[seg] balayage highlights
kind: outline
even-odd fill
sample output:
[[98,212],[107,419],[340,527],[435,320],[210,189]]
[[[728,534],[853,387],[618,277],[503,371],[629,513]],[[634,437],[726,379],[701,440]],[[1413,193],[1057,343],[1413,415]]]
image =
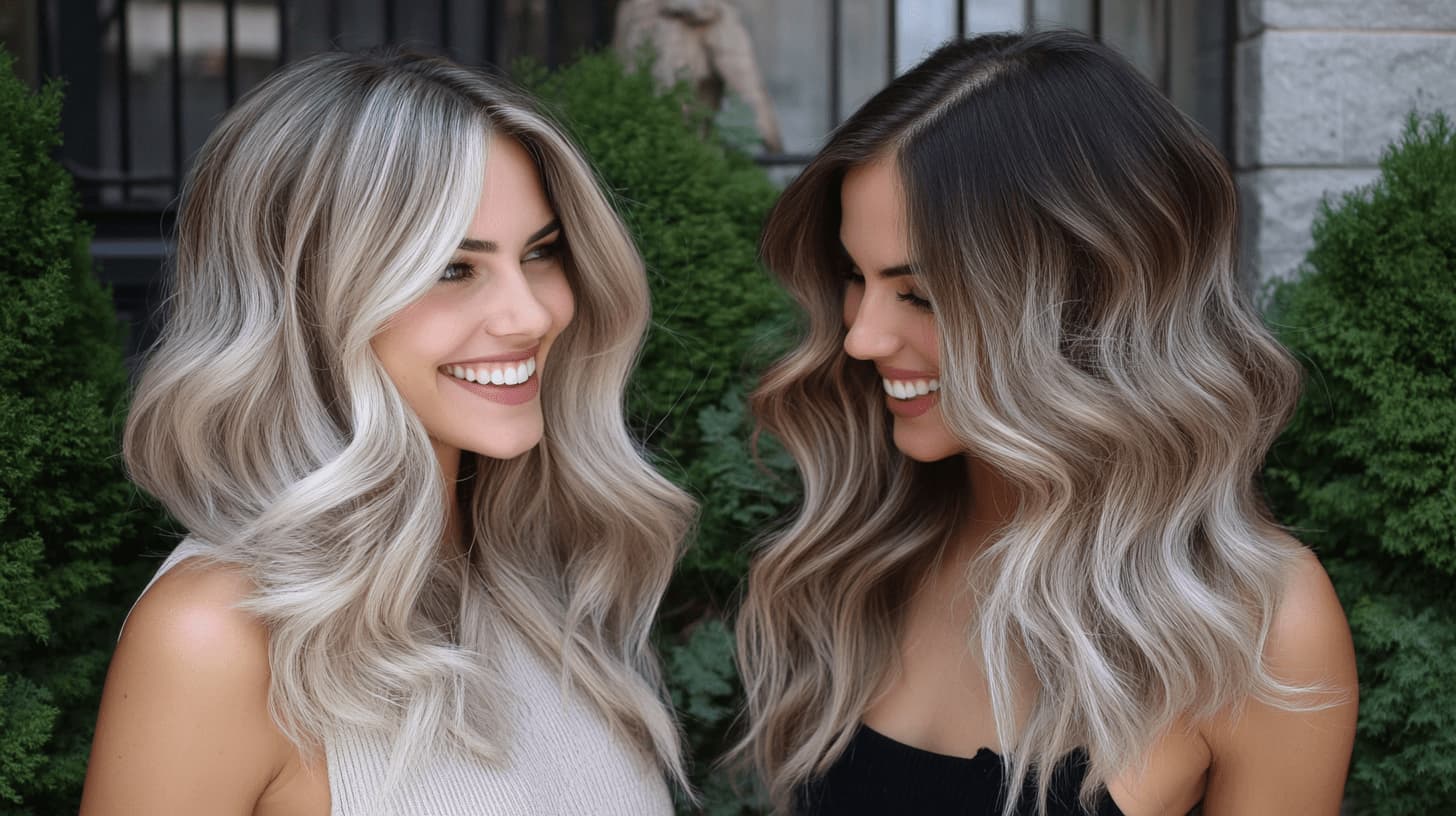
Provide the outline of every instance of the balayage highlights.
[[[968,452],[1003,473],[1023,496],[1012,520],[978,555],[967,578],[978,602],[966,636],[985,664],[997,728],[1016,792],[1030,769],[1049,768],[1078,746],[1090,752],[1084,802],[1111,777],[1136,765],[1165,730],[1234,710],[1246,699],[1303,707],[1260,659],[1296,544],[1271,520],[1255,482],[1262,460],[1298,398],[1299,368],[1252,311],[1236,270],[1236,192],[1223,160],[1196,128],[1120,57],[1076,33],[984,36],[944,47],[868,102],[787,189],[770,217],[763,240],[764,259],[808,315],[800,347],[767,371],[753,401],[757,416],[798,461],[805,489],[800,514],[765,543],[753,564],[737,634],[747,692],[750,727],[737,755],[756,764],[777,807],[788,809],[792,789],[831,766],[896,663],[898,608],[953,535],[969,500],[964,461],[915,464],[892,447],[877,372],[843,353],[844,256],[838,240],[840,185],[847,170],[886,155],[894,159],[906,192],[912,268],[934,308],[940,345],[941,415]],[[1032,669],[1040,686],[1028,710],[1016,711],[1015,665]],[[1050,774],[1039,774],[1042,808]]]
[[[296,62],[255,88],[219,125],[199,155],[184,192],[168,321],[141,377],[126,429],[125,456],[135,482],[160,499],[213,560],[242,568],[257,587],[245,605],[270,628],[271,710],[286,734],[307,753],[345,728],[401,729],[395,757],[396,773],[445,740],[486,760],[499,759],[510,738],[509,689],[499,687],[493,662],[499,625],[512,625],[600,710],[606,721],[683,782],[678,730],[665,703],[648,631],[690,521],[692,502],[649,467],[624,422],[624,387],[648,323],[650,301],[640,258],[583,157],[527,98],[486,76],[431,57],[332,53]],[[546,436],[533,451],[506,462],[467,455],[459,485],[446,484],[426,432],[386,375],[369,345],[389,319],[434,286],[472,220],[492,136],[519,140],[537,164],[548,200],[562,224],[576,317],[557,340],[541,387]],[[443,549],[449,490],[468,508],[465,554]]]

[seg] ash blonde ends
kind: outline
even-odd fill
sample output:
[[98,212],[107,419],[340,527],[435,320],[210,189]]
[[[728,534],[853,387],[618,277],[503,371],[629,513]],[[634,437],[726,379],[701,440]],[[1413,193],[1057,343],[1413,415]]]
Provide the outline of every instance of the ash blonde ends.
[[[1078,34],[986,36],[944,47],[865,105],[788,189],[765,227],[764,258],[809,315],[802,345],[766,374],[754,399],[757,415],[798,460],[806,492],[800,515],[766,541],[753,562],[738,634],[749,712],[748,732],[736,755],[755,763],[778,807],[787,808],[793,788],[826,768],[842,751],[877,687],[895,664],[896,601],[954,530],[966,486],[957,467],[916,465],[890,447],[874,374],[843,355],[836,240],[839,184],[847,168],[887,155],[895,157],[908,199],[912,266],[935,308],[941,351],[941,414],[968,451],[1007,476],[1024,498],[1014,518],[972,565],[979,615],[966,625],[987,669],[998,733],[1009,758],[1011,792],[1032,768],[1050,768],[1073,748],[1087,748],[1091,761],[1083,799],[1120,771],[1136,764],[1162,732],[1185,719],[1196,722],[1255,698],[1297,708],[1301,695],[1272,676],[1260,656],[1295,546],[1269,518],[1254,481],[1262,460],[1297,399],[1299,370],[1249,306],[1236,270],[1235,191],[1222,159],[1194,127],[1115,54]],[[1015,719],[1012,664],[1030,665],[1041,687],[1028,716]],[[1044,807],[1049,773],[1037,785]]]
[[[639,256],[583,157],[528,99],[487,76],[432,57],[332,52],[291,64],[253,90],[219,125],[198,157],[182,197],[174,275],[163,334],[146,361],[125,431],[125,458],[135,482],[160,499],[212,559],[242,568],[258,588],[245,605],[270,627],[271,703],[279,725],[307,752],[344,726],[399,730],[395,769],[417,761],[445,740],[488,761],[509,743],[509,691],[498,682],[492,661],[500,625],[514,625],[627,738],[653,754],[679,783],[684,780],[677,726],[665,704],[648,630],[694,510],[689,499],[649,467],[624,423],[624,387],[649,321],[648,288]],[[546,433],[536,450],[508,462],[467,456],[461,485],[445,484],[427,435],[376,360],[368,343],[389,318],[433,286],[474,214],[491,136],[517,139],[531,152],[565,234],[577,317],[557,340],[542,397]],[[470,547],[464,556],[442,550],[447,491],[458,490],[470,511]]]

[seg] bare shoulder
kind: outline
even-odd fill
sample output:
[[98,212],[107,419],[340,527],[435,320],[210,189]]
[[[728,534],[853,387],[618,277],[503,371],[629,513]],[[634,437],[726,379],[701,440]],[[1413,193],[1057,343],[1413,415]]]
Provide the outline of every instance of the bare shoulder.
[[254,698],[259,691],[266,695],[269,678],[267,630],[262,623],[237,607],[253,589],[250,582],[238,569],[188,560],[178,565],[157,580],[136,604],[124,627],[112,662],[117,681],[133,679],[164,683],[194,695],[216,695],[234,700]]
[[1303,684],[1328,684],[1343,685],[1354,680],[1354,655],[1348,623],[1341,604],[1328,575],[1313,552],[1301,546],[1287,576],[1265,648],[1265,657],[1274,673],[1287,682]]
[[252,813],[255,802],[287,758],[286,745],[268,713],[269,662],[267,628],[236,606],[252,590],[249,580],[235,569],[189,561],[174,567],[145,593],[127,620],[107,675],[83,797],[82,816],[128,813]]
[[1278,680],[1290,686],[1310,690],[1283,704],[1254,700],[1212,724],[1205,734],[1213,753],[1204,812],[1210,816],[1225,814],[1338,813],[1354,738],[1358,699],[1355,655],[1347,620],[1329,577],[1314,554],[1301,546],[1289,571],[1270,628],[1263,655],[1267,668]]
[[[122,633],[121,643],[133,642],[141,646],[166,648],[180,646],[205,648],[220,636],[230,638],[233,646],[263,647],[266,658],[267,633],[262,624],[236,607],[252,590],[251,582],[240,570],[229,566],[190,559],[177,565],[159,578],[138,601]],[[227,654],[243,657],[238,651],[216,649]]]

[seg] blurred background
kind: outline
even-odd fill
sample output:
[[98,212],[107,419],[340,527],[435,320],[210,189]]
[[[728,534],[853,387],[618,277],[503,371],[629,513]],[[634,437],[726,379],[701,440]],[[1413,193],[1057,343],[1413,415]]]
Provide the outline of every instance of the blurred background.
[[[1432,0],[1377,4],[1354,0],[826,0],[662,0],[624,3],[619,0],[6,0],[0,8],[0,40],[16,57],[21,76],[34,84],[52,76],[66,78],[62,158],[81,190],[84,217],[95,225],[94,256],[124,318],[137,327],[133,345],[144,343],[179,177],[223,110],[276,66],[321,50],[398,43],[445,53],[468,63],[508,66],[525,56],[554,68],[579,53],[627,39],[652,39],[653,15],[699,36],[730,14],[745,33],[746,56],[758,76],[763,100],[729,75],[722,121],[753,126],[756,107],[770,109],[782,137],[754,147],[755,158],[781,180],[801,165],[834,126],[895,74],[957,34],[1057,26],[1076,28],[1116,46],[1206,130],[1237,170],[1245,201],[1246,267],[1252,279],[1287,275],[1309,247],[1308,228],[1320,195],[1370,181],[1380,149],[1397,135],[1404,113],[1413,108],[1456,107],[1456,1]],[[707,74],[738,56],[708,54]]]

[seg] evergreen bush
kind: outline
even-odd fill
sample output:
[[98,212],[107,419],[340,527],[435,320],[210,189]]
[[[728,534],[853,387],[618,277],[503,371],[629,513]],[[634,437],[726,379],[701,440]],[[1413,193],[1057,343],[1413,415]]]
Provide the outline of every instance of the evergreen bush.
[[127,602],[135,590],[135,573],[117,567],[145,513],[133,511],[134,492],[125,479],[117,453],[119,423],[127,384],[118,326],[108,294],[93,278],[88,259],[89,229],[77,219],[70,177],[50,155],[59,142],[60,87],[53,82],[34,94],[13,74],[11,58],[0,49],[0,292],[0,451],[0,814],[55,814],[76,812],[105,667]]
[[[0,304],[0,813],[28,816],[76,811],[103,675],[120,620],[155,563],[137,556],[148,541],[162,542],[161,515],[127,484],[116,450],[127,385],[119,333],[108,295],[92,276],[87,255],[88,229],[77,220],[70,179],[49,155],[58,143],[59,86],[32,93],[11,75],[9,58],[0,53],[0,282],[10,294]],[[590,55],[555,73],[525,68],[523,83],[547,100],[596,164],[644,254],[652,284],[655,322],[629,395],[629,415],[665,470],[705,503],[696,535],[663,607],[659,636],[671,692],[683,717],[707,811],[718,815],[748,812],[745,794],[713,771],[740,703],[727,610],[745,571],[750,540],[795,496],[791,462],[768,441],[756,461],[748,450],[744,399],[755,359],[773,351],[772,329],[788,320],[787,302],[756,262],[758,229],[777,191],[760,168],[717,135],[683,89],[660,94],[646,75],[628,72],[610,55]]]
[[710,767],[726,750],[727,732],[741,705],[730,626],[724,615],[745,574],[751,540],[786,509],[797,492],[792,462],[768,440],[760,446],[761,460],[755,460],[747,442],[750,429],[742,398],[759,363],[781,343],[776,331],[790,320],[788,300],[757,263],[758,233],[777,192],[764,171],[720,134],[684,87],[661,94],[644,71],[627,71],[612,55],[595,53],[551,74],[529,66],[517,70],[524,84],[544,100],[581,145],[614,195],[645,259],[652,288],[654,323],[629,395],[629,413],[666,472],[704,502],[697,532],[663,605],[659,633],[669,685],[684,722],[707,812],[726,816],[749,811],[748,795]]
[[1345,605],[1356,644],[1362,692],[1356,749],[1347,793],[1353,813],[1369,816],[1456,812],[1456,597],[1451,590],[1456,578],[1456,135],[1447,116],[1411,117],[1401,140],[1384,153],[1377,182],[1322,208],[1302,278],[1276,287],[1270,315],[1287,346],[1306,364],[1306,393],[1297,413],[1267,462],[1266,483],[1278,516],[1319,552]]

